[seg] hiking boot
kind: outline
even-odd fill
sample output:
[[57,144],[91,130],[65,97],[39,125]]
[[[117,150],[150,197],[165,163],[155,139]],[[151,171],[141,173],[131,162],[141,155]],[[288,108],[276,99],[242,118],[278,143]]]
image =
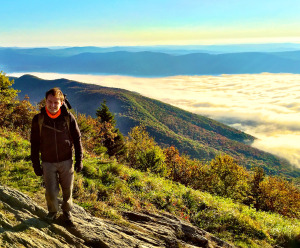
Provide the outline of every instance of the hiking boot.
[[70,227],[75,227],[74,220],[73,222],[73,217],[71,213],[72,212],[69,212],[63,211],[63,215],[65,224]]
[[54,221],[55,220],[57,216],[57,212],[50,212],[46,215],[48,216],[45,216],[45,220],[50,221]]

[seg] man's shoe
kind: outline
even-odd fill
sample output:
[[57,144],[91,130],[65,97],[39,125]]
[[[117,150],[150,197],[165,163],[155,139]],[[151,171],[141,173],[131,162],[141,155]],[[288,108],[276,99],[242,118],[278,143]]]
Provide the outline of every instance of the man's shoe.
[[73,217],[71,213],[72,212],[69,212],[63,211],[63,215],[64,219],[66,225],[70,227],[75,227],[74,220],[73,222]]
[[49,212],[45,218],[47,221],[54,221],[55,220],[57,216],[57,212]]

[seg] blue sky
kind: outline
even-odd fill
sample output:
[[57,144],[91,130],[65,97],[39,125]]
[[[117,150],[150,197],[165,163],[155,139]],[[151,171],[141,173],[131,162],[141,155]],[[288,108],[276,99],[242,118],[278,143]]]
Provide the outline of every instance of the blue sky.
[[2,2],[1,7],[0,38],[0,46],[84,46],[149,45],[194,45],[251,43],[282,42],[295,42],[300,43],[300,1],[296,0],[167,0],[89,0],[85,1],[71,0],[11,0]]

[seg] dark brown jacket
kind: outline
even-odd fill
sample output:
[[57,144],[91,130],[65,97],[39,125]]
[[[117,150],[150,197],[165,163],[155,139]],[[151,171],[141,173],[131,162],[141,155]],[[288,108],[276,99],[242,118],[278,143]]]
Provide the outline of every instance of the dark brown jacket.
[[[33,167],[40,166],[40,162],[39,153],[41,153],[41,161],[53,163],[56,162],[61,162],[72,158],[72,147],[74,143],[75,157],[76,163],[80,163],[82,160],[82,154],[81,135],[76,121],[74,117],[67,109],[63,104],[61,110],[61,115],[55,119],[51,119],[47,114],[45,108],[42,108],[40,114],[43,115],[43,123],[40,136],[40,129],[38,121],[38,116],[39,114],[35,115],[32,121],[31,138],[31,158],[33,165]],[[69,129],[65,116],[67,115],[69,115]]]

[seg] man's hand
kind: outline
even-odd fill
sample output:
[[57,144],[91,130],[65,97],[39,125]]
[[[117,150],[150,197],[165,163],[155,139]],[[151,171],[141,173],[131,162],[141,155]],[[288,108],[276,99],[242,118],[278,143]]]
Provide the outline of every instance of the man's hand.
[[77,161],[76,160],[75,164],[74,168],[75,166],[75,171],[78,173],[82,171],[83,167],[82,161]]
[[37,176],[42,176],[43,175],[43,171],[40,165],[34,165],[34,167],[33,165],[34,171],[36,175]]

